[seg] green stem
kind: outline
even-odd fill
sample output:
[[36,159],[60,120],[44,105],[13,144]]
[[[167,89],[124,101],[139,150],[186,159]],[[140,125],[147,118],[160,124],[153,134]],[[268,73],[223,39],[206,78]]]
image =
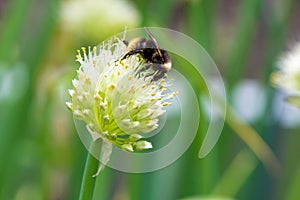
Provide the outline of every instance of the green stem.
[[[93,195],[94,188],[95,182],[97,177],[93,177],[94,174],[96,173],[99,166],[99,162],[94,156],[89,153],[88,153],[87,157],[84,171],[83,176],[80,193],[79,200],[88,200],[92,199]],[[93,150],[91,149],[95,148],[95,144],[94,141],[91,145],[90,149]],[[89,151],[92,152],[94,151]]]

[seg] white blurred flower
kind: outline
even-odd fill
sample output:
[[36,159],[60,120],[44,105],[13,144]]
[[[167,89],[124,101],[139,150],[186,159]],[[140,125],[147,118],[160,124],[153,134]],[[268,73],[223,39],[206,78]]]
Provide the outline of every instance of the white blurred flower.
[[291,51],[282,57],[279,63],[280,70],[276,72],[274,72],[271,76],[271,82],[275,84],[277,86],[283,89],[284,89],[287,94],[286,101],[291,104],[295,106],[300,108],[300,43],[298,43]]
[[82,51],[78,51],[77,60],[80,64],[80,68],[77,72],[77,78],[72,81],[74,87],[68,91],[72,98],[72,102],[67,102],[67,105],[73,113],[75,117],[83,121],[87,124],[87,128],[94,138],[100,138],[107,143],[115,145],[127,151],[141,150],[152,148],[152,144],[142,139],[141,133],[147,133],[152,131],[158,127],[159,117],[165,113],[164,106],[170,105],[169,101],[177,92],[170,94],[165,93],[167,84],[164,78],[156,81],[150,76],[144,78],[140,73],[137,77],[137,71],[145,64],[143,60],[134,55],[122,60],[121,58],[127,53],[127,47],[119,38],[107,42],[98,48],[88,49],[82,48]]
[[255,122],[263,113],[265,109],[266,103],[266,94],[265,89],[258,81],[249,79],[245,79],[240,82],[239,83],[234,89],[232,94],[233,106],[234,108],[241,118],[249,123]]
[[15,102],[19,100],[25,95],[29,85],[29,75],[26,66],[25,67],[23,63],[18,63],[14,66],[7,68],[7,66],[0,63],[0,104],[3,102]]
[[297,107],[293,102],[292,104],[292,102],[288,104],[283,101],[287,94],[283,91],[280,91],[275,94],[273,101],[273,107],[275,120],[279,122],[282,127],[287,128],[292,128],[299,127],[300,123],[300,113]]
[[300,43],[298,43],[292,50],[283,56],[279,62],[279,66],[280,70],[272,74],[271,79],[272,82],[276,85],[283,89],[292,94],[300,94]]
[[83,0],[71,0],[63,3],[61,11],[61,25],[64,30],[68,31],[82,39],[92,41],[98,41],[105,38],[109,36],[113,33],[120,31],[126,26],[129,28],[137,26],[139,24],[140,18],[139,14],[132,4],[128,1],[122,0]]

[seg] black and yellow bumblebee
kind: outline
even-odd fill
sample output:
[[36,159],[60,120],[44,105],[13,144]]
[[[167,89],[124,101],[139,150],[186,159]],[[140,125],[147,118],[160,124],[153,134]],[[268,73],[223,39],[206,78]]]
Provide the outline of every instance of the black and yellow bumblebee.
[[172,65],[171,59],[167,51],[160,48],[156,40],[152,34],[149,30],[150,29],[145,28],[145,30],[149,37],[149,39],[143,38],[136,38],[129,42],[128,42],[124,40],[123,42],[127,45],[128,51],[122,58],[121,60],[125,59],[131,56],[136,54],[140,55],[143,60],[146,64],[141,68],[137,70],[137,74],[139,77],[144,76],[142,77],[147,77],[152,76],[152,81],[156,81],[162,78],[166,77],[167,72],[171,69]]

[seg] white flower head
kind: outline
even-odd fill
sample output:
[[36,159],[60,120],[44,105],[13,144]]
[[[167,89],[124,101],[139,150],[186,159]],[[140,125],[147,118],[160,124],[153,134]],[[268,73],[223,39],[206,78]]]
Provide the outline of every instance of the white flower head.
[[140,134],[150,132],[158,127],[159,117],[165,113],[164,107],[170,104],[169,100],[178,92],[168,94],[166,88],[169,85],[164,77],[154,82],[153,76],[143,76],[137,73],[146,63],[137,55],[133,55],[125,59],[120,59],[128,52],[127,47],[121,39],[115,38],[103,44],[99,47],[78,50],[77,60],[80,64],[77,74],[77,78],[72,81],[73,85],[73,89],[69,89],[69,93],[72,98],[72,102],[67,102],[67,106],[73,113],[75,117],[85,122],[89,131],[101,138],[127,151],[141,150],[152,148],[152,144],[144,140]]
[[273,73],[271,77],[271,81],[278,86],[292,93],[299,93],[300,91],[300,43],[298,43],[292,50],[283,56],[280,60],[278,64],[280,69],[278,72]]
[[[70,0],[68,1],[64,1],[61,8],[60,13],[61,21],[60,19],[62,29],[71,32],[77,38],[89,41],[98,41],[99,37],[106,38],[114,32],[119,32],[125,25],[128,27],[133,27],[137,26],[140,22],[140,15],[134,5],[130,1],[118,0],[83,0]],[[80,34],[84,31],[84,34]]]

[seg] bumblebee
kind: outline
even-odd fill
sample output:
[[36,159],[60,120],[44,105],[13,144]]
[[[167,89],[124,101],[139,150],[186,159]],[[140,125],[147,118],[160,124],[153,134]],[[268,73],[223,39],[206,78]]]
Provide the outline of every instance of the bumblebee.
[[152,81],[156,81],[164,77],[166,77],[167,72],[171,69],[172,63],[169,55],[167,51],[160,48],[156,40],[152,34],[149,30],[150,29],[145,28],[145,30],[149,37],[149,39],[143,38],[136,38],[129,42],[129,43],[126,41],[122,41],[127,45],[128,51],[121,59],[122,60],[137,54],[141,56],[143,60],[146,64],[142,67],[137,70],[136,74],[140,77],[142,76],[146,78],[146,77],[153,76]]

